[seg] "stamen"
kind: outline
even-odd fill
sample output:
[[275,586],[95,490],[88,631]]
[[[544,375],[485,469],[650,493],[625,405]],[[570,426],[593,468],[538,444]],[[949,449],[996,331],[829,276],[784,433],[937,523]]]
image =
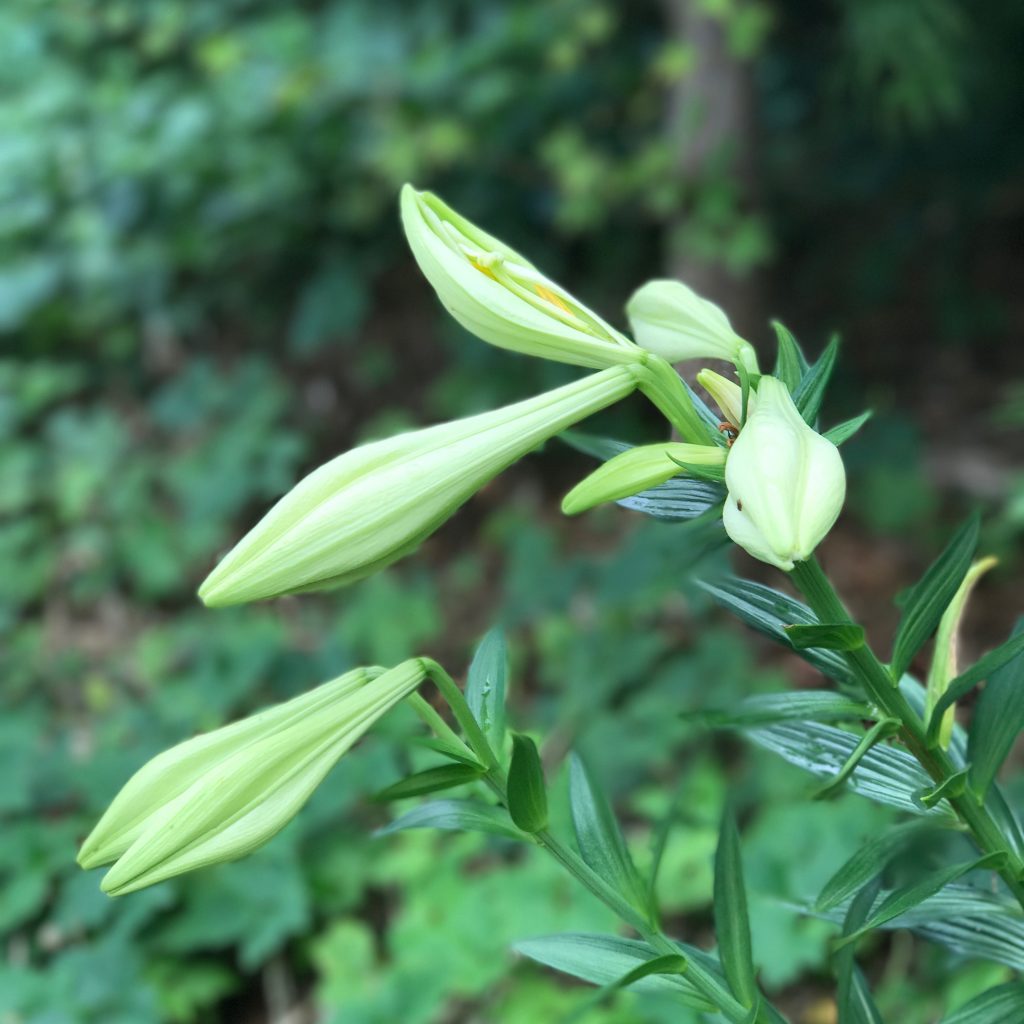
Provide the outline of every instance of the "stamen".
[[574,312],[570,308],[558,295],[542,284],[536,283],[534,286],[536,293],[542,298],[556,306],[568,314],[575,316]]

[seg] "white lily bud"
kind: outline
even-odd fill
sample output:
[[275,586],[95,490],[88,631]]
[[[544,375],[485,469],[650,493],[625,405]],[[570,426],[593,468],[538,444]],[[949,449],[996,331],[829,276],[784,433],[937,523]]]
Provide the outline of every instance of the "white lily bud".
[[699,296],[684,283],[674,280],[652,280],[636,291],[627,303],[626,310],[637,344],[673,363],[692,359],[715,358],[741,364],[752,373],[758,372],[756,354],[752,346],[734,332],[725,313],[715,304]]
[[[708,392],[719,408],[728,422],[738,428],[742,426],[743,420],[742,411],[742,388],[736,383],[709,369],[703,369],[697,375],[696,380]],[[756,399],[756,393],[752,388],[748,393],[747,417],[752,413]]]
[[221,606],[347,584],[372,574],[411,552],[490,479],[555,434],[628,395],[636,386],[634,370],[615,366],[544,394],[510,406],[362,446],[333,459],[298,483],[225,557],[201,586],[198,596],[209,606]]
[[422,662],[416,658],[391,669],[358,669],[303,695],[238,722],[185,742],[154,758],[129,780],[85,842],[77,860],[87,869],[117,860],[100,885],[110,895],[124,894],[191,870],[243,857],[268,841],[296,815],[331,768],[374,722],[417,688],[427,676]]
[[783,382],[765,375],[758,384],[756,405],[730,451],[724,471],[729,495],[723,513],[724,526],[731,539],[754,557],[790,572],[795,562],[807,559],[835,523],[845,498],[845,471],[837,447],[805,424]]
[[552,360],[598,369],[637,361],[638,351],[634,344],[540,272],[518,253],[466,220],[435,195],[404,186],[401,195],[401,216],[407,239],[420,268],[453,318],[478,337],[496,346]]
[[722,466],[726,461],[726,449],[715,446],[670,442],[633,447],[613,457],[575,486],[563,499],[562,510],[565,515],[576,515],[604,502],[616,501],[667,481],[677,475],[685,475],[686,471],[680,463],[709,467]]

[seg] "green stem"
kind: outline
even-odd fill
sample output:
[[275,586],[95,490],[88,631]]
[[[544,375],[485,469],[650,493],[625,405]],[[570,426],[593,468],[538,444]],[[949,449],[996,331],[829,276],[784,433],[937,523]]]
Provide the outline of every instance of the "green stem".
[[[944,749],[931,749],[927,740],[926,725],[905,698],[889,672],[868,645],[842,653],[855,676],[883,716],[899,719],[900,724],[899,736],[907,748],[937,785],[947,785],[959,770]],[[981,853],[1005,853],[1005,865],[998,872],[1024,909],[1024,885],[1021,881],[1024,865],[1012,839],[1006,836],[988,808],[980,804],[968,792],[947,798],[959,819],[971,834]],[[814,556],[806,561],[797,563],[790,575],[821,622],[849,622],[853,621]]]

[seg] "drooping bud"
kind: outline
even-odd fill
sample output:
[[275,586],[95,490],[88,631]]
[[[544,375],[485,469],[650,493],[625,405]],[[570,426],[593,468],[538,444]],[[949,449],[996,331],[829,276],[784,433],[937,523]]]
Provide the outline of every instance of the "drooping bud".
[[415,658],[392,669],[358,669],[297,698],[181,744],[153,759],[129,780],[85,842],[77,860],[88,869],[117,860],[100,885],[107,894],[120,895],[210,864],[238,859],[267,842],[295,816],[330,769],[375,721],[416,689],[427,676],[422,662]]
[[675,280],[653,280],[642,286],[629,300],[626,309],[637,344],[673,363],[692,359],[715,358],[741,364],[752,373],[758,372],[756,354],[752,346],[734,331],[725,313],[715,304],[699,296],[683,283]]
[[[696,380],[711,396],[729,423],[739,428],[743,424],[742,388],[736,383],[709,369],[703,369],[697,375]],[[752,413],[757,394],[751,389],[748,393],[747,417]]]
[[436,196],[405,185],[401,194],[401,216],[407,239],[420,268],[451,315],[471,333],[496,346],[552,360],[598,369],[633,362],[638,355],[636,346],[508,246],[466,220]]
[[726,449],[716,446],[671,442],[665,442],[635,447],[613,457],[575,486],[563,499],[562,510],[566,515],[576,515],[604,502],[616,501],[665,482],[675,476],[686,473],[685,465],[708,467],[723,466],[726,461]]
[[225,557],[201,586],[199,596],[209,606],[222,606],[351,583],[381,569],[412,551],[490,479],[553,435],[628,395],[635,387],[635,373],[628,367],[613,367],[547,393],[506,407],[362,446],[327,463],[298,483]]
[[783,382],[765,375],[758,384],[756,405],[730,451],[724,473],[729,494],[722,518],[730,538],[754,557],[790,572],[795,562],[807,559],[831,528],[841,510],[845,495],[845,471],[837,447],[805,424]]

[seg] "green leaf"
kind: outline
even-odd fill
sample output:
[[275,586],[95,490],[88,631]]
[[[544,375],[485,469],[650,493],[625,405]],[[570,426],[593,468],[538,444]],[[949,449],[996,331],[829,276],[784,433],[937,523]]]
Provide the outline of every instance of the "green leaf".
[[1019,1024],[1024,1018],[1024,984],[1015,981],[991,989],[976,997],[949,1016],[944,1018],[942,1024]]
[[698,479],[714,483],[722,483],[725,478],[725,463],[718,465],[702,465],[686,462],[675,458],[669,453],[668,458],[692,477]]
[[[513,947],[516,952],[548,967],[598,985],[613,985],[628,973],[658,958],[658,954],[645,942],[608,935],[581,933],[565,933],[521,941]],[[673,996],[694,1009],[710,1012],[715,1009],[715,1004],[699,994],[684,976],[672,974],[651,974],[635,980],[631,985],[634,991]]]
[[496,626],[486,634],[477,648],[467,675],[466,698],[472,712],[493,750],[500,755],[504,740],[506,686],[508,671],[507,647],[503,630]]
[[[852,943],[838,949],[834,956],[833,964],[838,983],[837,1002],[839,1024],[883,1024],[864,977],[854,959],[854,947]],[[843,923],[843,935],[848,936],[856,932],[867,918],[878,892],[878,882],[873,882],[863,888],[851,902]]]
[[[802,721],[781,723],[744,729],[744,733],[757,745],[774,752],[789,762],[823,779],[832,778],[843,766],[857,747],[860,737],[837,727],[815,722]],[[917,815],[927,814],[952,818],[951,811],[945,803],[927,812],[915,798],[917,792],[931,784],[931,779],[912,756],[901,748],[879,745],[869,750],[846,781],[846,785],[853,791],[869,799]]]
[[951,800],[962,795],[966,788],[967,782],[967,769],[965,768],[951,775],[939,783],[928,787],[916,793],[915,797],[924,807],[929,809],[944,799]]
[[815,902],[815,909],[819,911],[830,910],[849,898],[871,880],[880,876],[895,856],[900,853],[916,839],[935,832],[935,825],[929,821],[913,821],[908,823],[896,826],[873,837],[861,846],[835,873],[825,884]]
[[851,651],[862,647],[866,641],[863,627],[852,623],[820,623],[811,625],[797,624],[784,627],[785,634],[794,647],[800,651],[810,648],[819,648],[840,651]]
[[771,325],[775,331],[777,338],[777,356],[772,375],[783,381],[791,394],[796,390],[808,368],[808,363],[792,333],[780,321],[772,321]]
[[681,955],[665,954],[636,966],[614,981],[604,986],[574,1012],[562,1020],[562,1024],[571,1024],[582,1019],[616,992],[628,987],[647,977],[658,975],[683,975],[687,968],[687,960]]
[[727,807],[723,814],[715,860],[713,904],[715,927],[720,957],[727,980],[734,996],[745,1007],[753,1007],[759,996],[752,955],[751,940],[738,830],[731,809]]
[[891,892],[873,911],[864,923],[851,933],[840,940],[839,946],[851,943],[868,932],[902,915],[938,892],[947,885],[973,870],[989,867],[997,868],[1007,859],[1004,852],[995,852],[976,859],[930,872],[916,882]]
[[570,804],[575,834],[582,859],[600,877],[611,885],[633,906],[645,916],[650,914],[647,892],[637,871],[610,803],[601,789],[595,785],[593,777],[580,757],[574,753],[569,758]]
[[513,822],[522,830],[531,834],[545,829],[548,819],[548,811],[546,789],[542,766],[537,748],[532,739],[520,734],[513,734],[513,751],[507,780],[508,810]]
[[843,422],[825,431],[823,436],[838,447],[857,433],[860,429],[873,415],[873,410],[867,410],[859,415]]
[[901,724],[898,719],[883,718],[876,722],[863,734],[852,752],[836,774],[820,789],[814,795],[814,799],[820,799],[831,794],[843,785],[856,768],[879,742],[897,732]]
[[[971,763],[969,782],[971,789],[981,797],[988,791],[1002,763],[1024,724],[1024,653],[1017,653],[1013,658],[991,673],[976,705],[968,740],[968,758]],[[1013,640],[1019,640],[1024,634],[1024,617],[1015,626]]]
[[377,830],[376,835],[382,836],[409,829],[422,828],[432,828],[444,831],[460,831],[479,832],[498,835],[520,840],[526,839],[525,834],[515,827],[504,810],[495,806],[467,800],[438,800],[417,806],[386,826]]
[[[1024,652],[1024,620],[1020,621],[1017,632],[997,648],[989,652],[970,668],[953,679],[936,704],[928,723],[928,741],[934,741],[937,737],[945,711],[972,690],[979,683],[987,679],[998,670]],[[1005,705],[1000,703],[1000,712],[1005,714]],[[978,716],[976,709],[975,722]]]
[[815,721],[822,722],[865,719],[871,717],[873,710],[868,704],[828,691],[795,690],[776,694],[754,695],[744,698],[731,708],[713,709],[697,713],[692,719],[711,728],[746,728],[789,721]]
[[981,520],[974,514],[956,533],[946,548],[916,584],[907,593],[894,645],[891,669],[892,677],[898,680],[907,669],[916,653],[936,629],[944,611],[956,593],[969,568],[978,540]]
[[813,427],[817,420],[827,387],[838,356],[839,338],[834,336],[813,366],[805,373],[796,389],[792,394],[793,400],[804,421]]
[[373,799],[382,802],[387,802],[425,794],[474,782],[482,777],[484,771],[465,764],[451,764],[436,767],[419,772],[400,780],[377,793]]
[[[817,619],[807,606],[790,597],[762,584],[730,576],[711,582],[699,580],[697,584],[721,606],[735,615],[752,628],[775,640],[791,650],[796,650],[786,633],[786,626],[798,624],[817,624]],[[810,648],[796,653],[842,685],[853,686],[853,677],[841,654],[823,649]]]
[[607,461],[635,446],[628,443],[613,439],[574,430],[567,430],[556,436],[559,440],[583,454],[589,455],[601,461]]

